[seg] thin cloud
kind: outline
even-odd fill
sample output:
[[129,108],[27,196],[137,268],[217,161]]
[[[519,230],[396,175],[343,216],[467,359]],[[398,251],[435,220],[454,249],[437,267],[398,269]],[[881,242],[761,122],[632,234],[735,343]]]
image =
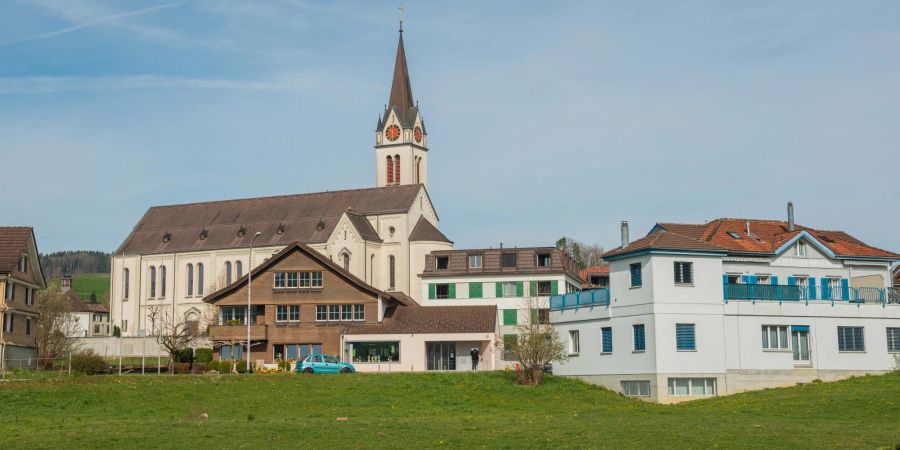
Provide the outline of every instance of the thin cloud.
[[102,16],[80,23],[67,27],[35,35],[12,40],[0,44],[0,47],[4,47],[25,42],[30,42],[62,35],[86,28],[117,21],[121,19],[139,16],[160,10],[170,8],[184,3],[188,0],[181,0],[183,1],[174,2],[126,12]]
[[318,77],[286,77],[275,80],[238,80],[171,77],[152,75],[133,75],[131,76],[97,77],[48,77],[44,76],[13,78],[0,78],[0,94],[38,94],[62,92],[105,91],[116,91],[142,89],[213,89],[288,92],[295,92],[320,88],[325,84]]

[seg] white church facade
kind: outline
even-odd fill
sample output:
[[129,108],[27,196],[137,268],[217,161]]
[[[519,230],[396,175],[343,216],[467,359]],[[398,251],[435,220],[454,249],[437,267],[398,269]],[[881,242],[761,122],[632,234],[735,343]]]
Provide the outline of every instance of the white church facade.
[[439,216],[428,194],[427,135],[418,105],[414,104],[401,31],[389,102],[379,121],[375,135],[376,183],[374,188],[150,207],[112,257],[110,309],[111,323],[120,328],[123,336],[139,336],[142,329],[152,336],[160,325],[150,312],[156,310],[201,325],[213,320],[215,312],[201,300],[206,295],[227,286],[289,244],[299,241],[329,257],[361,280],[383,291],[417,300],[422,290],[419,276],[424,270],[425,257],[433,251],[452,249],[453,244],[439,229]]

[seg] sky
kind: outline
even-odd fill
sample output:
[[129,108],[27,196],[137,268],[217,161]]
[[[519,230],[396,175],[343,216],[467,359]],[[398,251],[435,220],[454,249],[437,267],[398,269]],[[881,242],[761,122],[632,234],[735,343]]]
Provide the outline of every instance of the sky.
[[[900,1],[566,1],[405,1],[404,37],[413,89],[429,131],[429,192],[440,216],[442,230],[460,247],[552,245],[562,235],[612,248],[619,244],[619,222],[629,220],[634,240],[659,221],[696,223],[720,217],[786,219],[786,201],[794,201],[798,224],[846,231],[873,245],[900,252]],[[168,1],[0,0],[0,224],[34,226],[41,252],[82,249],[115,250],[149,206],[375,186],[374,128],[388,98],[397,40],[398,3],[381,1],[201,0]]]

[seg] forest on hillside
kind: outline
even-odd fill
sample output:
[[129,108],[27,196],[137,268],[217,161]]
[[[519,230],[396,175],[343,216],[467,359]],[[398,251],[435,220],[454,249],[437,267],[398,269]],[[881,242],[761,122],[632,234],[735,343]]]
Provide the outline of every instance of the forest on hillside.
[[99,251],[83,251],[63,251],[40,255],[41,264],[45,277],[52,278],[57,278],[64,274],[73,275],[96,273],[109,273],[110,269],[110,254]]

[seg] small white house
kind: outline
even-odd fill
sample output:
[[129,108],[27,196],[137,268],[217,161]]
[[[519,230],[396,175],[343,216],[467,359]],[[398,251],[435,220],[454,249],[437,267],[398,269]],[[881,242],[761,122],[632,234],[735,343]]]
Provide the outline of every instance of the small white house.
[[829,381],[861,374],[886,372],[896,367],[900,352],[900,294],[892,287],[891,265],[900,255],[869,246],[844,232],[816,230],[793,224],[792,210],[787,221],[720,219],[704,224],[657,224],[648,235],[630,244],[627,238],[627,223],[623,223],[623,245],[603,255],[610,265],[610,288],[552,297],[550,319],[569,346],[570,359],[553,367],[557,374],[577,377],[644,400],[667,403],[768,387],[787,386],[818,379]]

